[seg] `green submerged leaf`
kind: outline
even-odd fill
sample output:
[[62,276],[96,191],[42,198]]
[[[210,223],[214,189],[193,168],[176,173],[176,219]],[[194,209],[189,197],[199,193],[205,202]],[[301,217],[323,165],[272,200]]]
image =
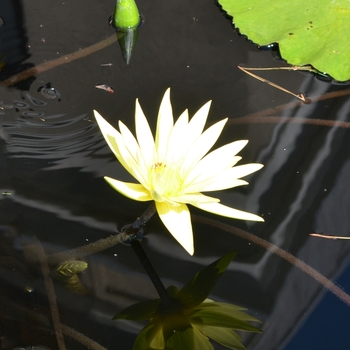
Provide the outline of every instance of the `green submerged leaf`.
[[338,81],[346,81],[350,79],[350,0],[295,0],[291,1],[279,0],[219,0],[220,4],[227,13],[233,17],[233,21],[236,27],[253,42],[261,46],[275,43],[279,44],[281,56],[291,64],[299,66],[309,64],[321,72],[325,72]]

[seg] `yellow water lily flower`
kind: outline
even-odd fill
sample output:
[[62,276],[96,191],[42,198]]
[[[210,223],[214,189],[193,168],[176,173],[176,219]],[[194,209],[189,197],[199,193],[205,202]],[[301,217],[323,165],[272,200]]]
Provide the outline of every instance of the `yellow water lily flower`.
[[219,137],[228,118],[216,123],[203,132],[210,106],[210,101],[200,108],[190,120],[186,109],[174,124],[172,108],[170,100],[170,88],[165,93],[160,106],[157,123],[156,135],[154,139],[147,120],[137,99],[136,102],[135,120],[136,138],[123,123],[119,120],[119,131],[110,125],[98,112],[94,111],[95,117],[102,133],[109,146],[121,164],[139,183],[129,183],[106,177],[106,181],[116,190],[127,197],[139,201],[155,201],[157,211],[163,223],[174,237],[192,256],[194,252],[192,227],[189,209],[186,204],[190,204],[200,209],[216,214],[232,218],[255,221],[264,221],[261,217],[220,204],[220,200],[203,194],[202,192],[216,191],[249,184],[241,178],[262,168],[263,164],[253,163],[235,166],[241,158],[236,155],[249,141],[241,140],[230,143],[208,153]]

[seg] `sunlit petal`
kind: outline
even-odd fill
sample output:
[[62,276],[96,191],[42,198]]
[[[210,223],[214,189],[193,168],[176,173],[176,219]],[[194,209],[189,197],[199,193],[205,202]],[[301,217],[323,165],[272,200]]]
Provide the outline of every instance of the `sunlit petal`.
[[265,220],[264,219],[254,214],[242,211],[223,205],[219,203],[202,203],[198,204],[191,204],[198,208],[211,213],[227,217],[244,220],[255,221],[259,221],[263,222]]
[[158,161],[162,162],[166,153],[168,144],[169,137],[174,123],[171,103],[170,100],[170,89],[167,89],[162,100],[159,111],[157,123],[156,136],[155,142],[156,148],[157,153],[158,151]]
[[203,105],[194,115],[191,119],[188,126],[188,132],[189,136],[191,136],[193,141],[197,139],[201,134],[203,132],[204,128],[208,115],[211,104],[211,101],[209,101]]
[[151,166],[154,162],[155,150],[154,139],[148,122],[142,110],[138,100],[136,100],[135,117],[135,122],[136,134],[139,146],[143,157],[147,166]]
[[139,146],[135,138],[127,127],[120,121],[119,122],[119,126],[120,134],[121,134],[123,138],[123,142],[126,147],[132,155],[135,160],[137,159],[137,155],[139,151]]
[[217,140],[221,133],[223,128],[227,121],[227,118],[223,120],[216,123],[206,130],[203,133],[195,142],[191,147],[185,159],[181,170],[185,173],[193,169],[197,163],[212,147]]
[[209,178],[216,174],[218,174],[227,169],[235,165],[241,158],[241,157],[235,155],[249,142],[246,140],[239,140],[225,145],[211,152],[198,162],[189,175],[186,180],[187,184],[196,181],[201,181],[205,179],[205,178]]
[[185,136],[184,133],[188,124],[188,110],[185,110],[180,116],[174,125],[171,132],[169,136],[168,147],[166,157],[167,161],[175,161],[178,159],[182,158],[184,154],[188,152],[188,149],[185,144],[184,141]]
[[159,215],[162,221],[169,231],[174,237],[183,247],[191,256],[194,252],[193,237],[191,221],[189,210],[185,204],[182,204],[178,206],[172,206],[165,202],[156,202],[156,208]]
[[264,165],[257,163],[244,164],[246,165],[237,166],[222,172],[216,176],[212,178],[207,181],[202,181],[201,183],[195,184],[198,186],[189,186],[188,190],[197,189],[201,184],[202,186],[200,190],[204,192],[222,190],[248,184],[245,180],[241,180],[240,178],[248,175],[262,168]]
[[211,101],[209,101],[196,112],[187,125],[183,129],[181,133],[179,147],[178,145],[179,153],[179,157],[184,155],[188,153],[188,151],[194,143],[200,136],[203,131],[207,118],[209,109],[210,107]]
[[246,176],[255,172],[259,170],[263,167],[263,164],[257,163],[248,163],[250,164],[239,165],[241,166],[236,166],[233,168],[228,170],[227,173],[231,174],[229,175],[238,179]]
[[152,200],[152,198],[148,190],[144,189],[146,188],[140,184],[129,183],[120,181],[109,177],[104,177],[107,182],[116,190],[125,196],[134,200],[141,201],[148,201]]
[[[118,151],[119,150],[115,149],[115,145],[110,144],[110,140],[111,138],[115,139],[116,135],[120,135],[120,133],[105,120],[95,109],[94,111],[94,115],[102,134],[111,150],[117,155]],[[108,136],[109,134],[110,138]]]
[[120,155],[116,157],[128,172],[140,182],[144,185],[147,181],[147,175],[140,166],[139,159],[134,156],[132,148],[131,151],[124,143],[123,137],[121,134],[117,134],[113,140],[108,134],[107,137],[112,145],[115,143],[114,148],[117,149]]
[[[177,196],[176,199],[177,202],[182,203],[186,203],[190,204],[195,203],[215,203],[220,201],[219,199],[205,195],[202,195],[204,194],[197,192],[199,193],[189,193]],[[173,200],[175,201],[175,197]]]
[[139,181],[143,181],[144,177],[141,174],[138,169],[139,166],[135,160],[134,156],[135,150],[132,140],[130,143],[130,150],[125,145],[123,136],[115,129],[96,111],[94,111],[95,116],[101,131],[108,145],[115,155],[119,161],[127,171]]
[[230,177],[232,178],[225,176],[218,176],[214,179],[210,179],[190,185],[187,189],[189,191],[194,191],[192,192],[199,191],[206,192],[223,190],[249,184],[247,181]]

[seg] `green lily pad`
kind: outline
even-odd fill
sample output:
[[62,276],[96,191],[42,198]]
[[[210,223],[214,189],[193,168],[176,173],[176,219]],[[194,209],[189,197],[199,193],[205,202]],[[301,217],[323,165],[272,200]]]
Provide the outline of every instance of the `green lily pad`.
[[291,1],[279,0],[219,0],[220,5],[231,16],[236,27],[253,42],[261,46],[278,43],[281,55],[288,63],[299,66],[309,64],[321,72],[327,73],[337,81],[346,81],[350,79],[350,0],[295,0]]

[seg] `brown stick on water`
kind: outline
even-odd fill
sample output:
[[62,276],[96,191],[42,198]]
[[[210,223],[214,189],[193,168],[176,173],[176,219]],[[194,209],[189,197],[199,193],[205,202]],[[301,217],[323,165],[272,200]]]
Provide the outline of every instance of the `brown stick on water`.
[[63,261],[74,259],[79,259],[86,256],[100,252],[104,250],[112,247],[117,244],[125,242],[130,236],[135,235],[140,228],[153,216],[156,211],[155,206],[153,201],[152,203],[144,212],[141,216],[136,219],[132,225],[124,232],[105,238],[99,240],[89,244],[70,250],[52,254],[47,257],[49,264],[57,264]]
[[100,50],[107,47],[113,43],[118,39],[114,33],[113,35],[97,43],[83,49],[77,51],[43,63],[12,76],[4,81],[0,82],[0,85],[5,86],[11,86],[30,77],[41,73],[59,66],[87,56]]

